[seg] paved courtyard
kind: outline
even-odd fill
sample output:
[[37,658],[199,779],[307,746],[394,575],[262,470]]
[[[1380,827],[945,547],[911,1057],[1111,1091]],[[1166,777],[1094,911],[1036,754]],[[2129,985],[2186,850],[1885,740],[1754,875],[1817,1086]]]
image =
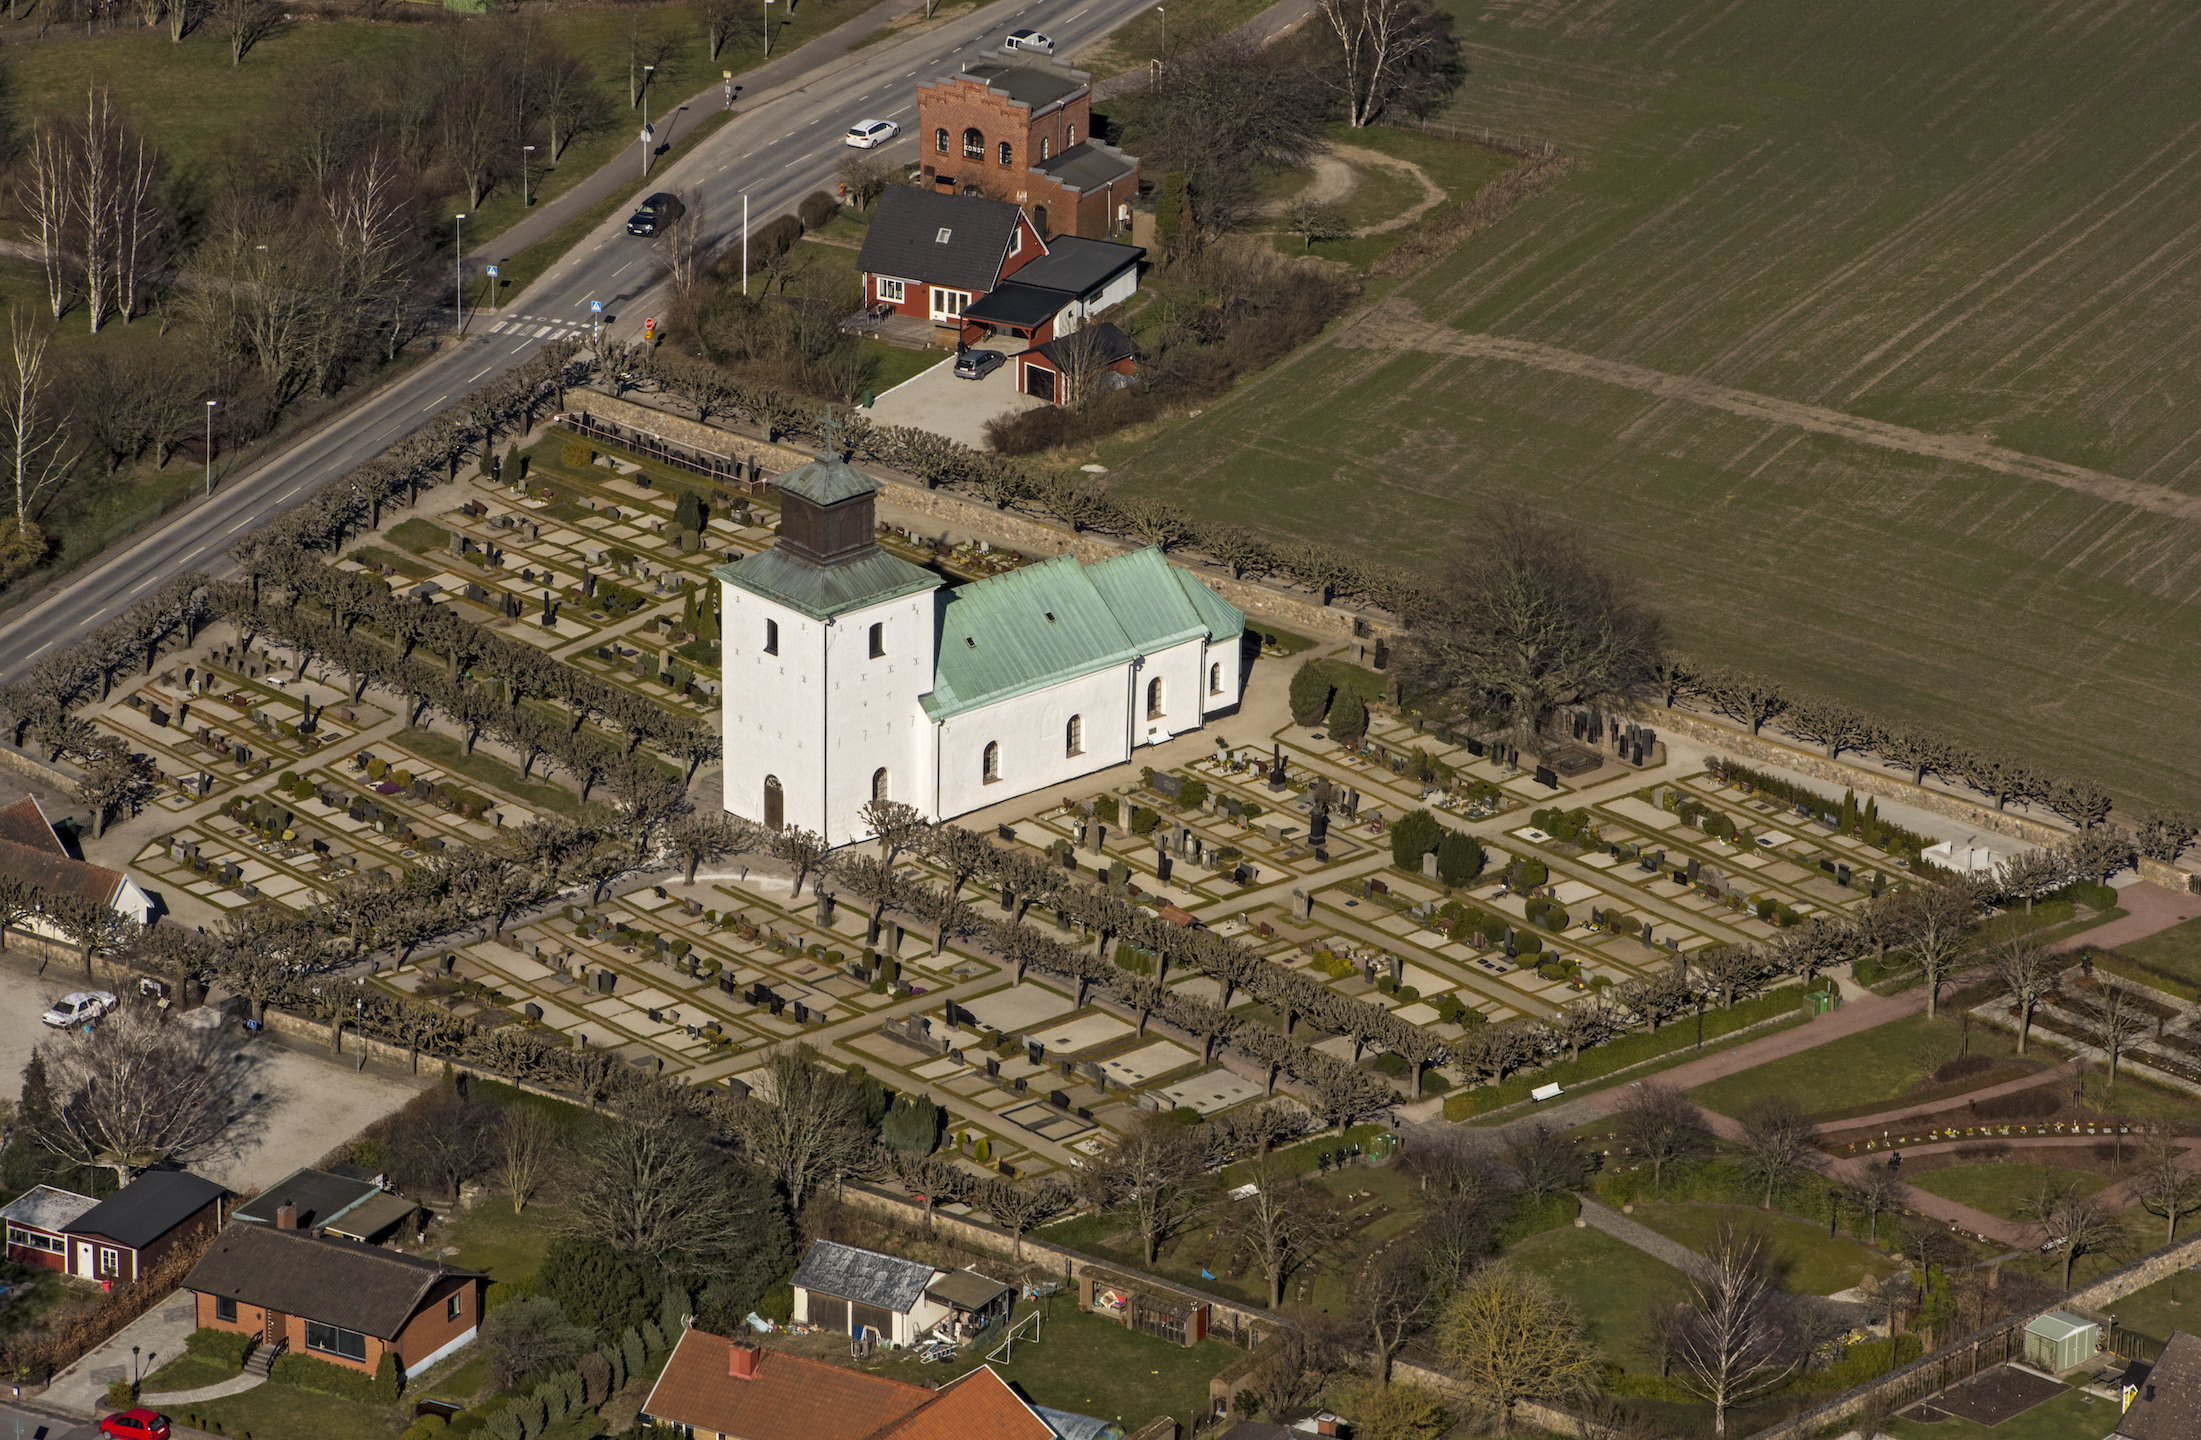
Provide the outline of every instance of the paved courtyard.
[[953,353],[944,352],[940,363],[876,398],[868,417],[874,424],[885,426],[919,426],[978,449],[986,448],[984,424],[1005,412],[1021,412],[1047,403],[1018,392],[1015,383],[1016,356],[1024,348],[1020,339],[994,339],[977,348],[1000,350],[1008,360],[981,381],[963,380],[953,376]]

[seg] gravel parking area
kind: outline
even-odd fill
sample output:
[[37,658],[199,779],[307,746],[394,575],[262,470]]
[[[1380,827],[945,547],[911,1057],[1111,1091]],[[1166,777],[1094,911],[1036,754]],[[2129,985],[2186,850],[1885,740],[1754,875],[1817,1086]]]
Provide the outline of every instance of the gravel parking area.
[[953,352],[944,352],[938,364],[876,398],[868,417],[875,425],[921,427],[979,449],[985,449],[984,425],[1005,412],[1021,412],[1048,402],[1018,393],[1015,383],[1016,357],[1025,348],[1021,341],[1011,338],[994,340],[976,348],[998,350],[1007,361],[982,380],[957,379],[953,374]]

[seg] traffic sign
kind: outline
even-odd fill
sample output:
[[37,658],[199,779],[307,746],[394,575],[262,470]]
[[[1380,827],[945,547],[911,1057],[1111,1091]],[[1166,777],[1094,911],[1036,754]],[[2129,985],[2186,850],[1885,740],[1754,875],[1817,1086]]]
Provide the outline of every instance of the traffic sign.
[[645,320],[644,335],[645,341],[653,340],[656,323],[654,316]]
[[493,264],[486,267],[488,277],[493,279],[498,277],[499,271],[498,266]]
[[601,314],[603,307],[603,303],[599,300],[591,300],[590,305],[592,313]]

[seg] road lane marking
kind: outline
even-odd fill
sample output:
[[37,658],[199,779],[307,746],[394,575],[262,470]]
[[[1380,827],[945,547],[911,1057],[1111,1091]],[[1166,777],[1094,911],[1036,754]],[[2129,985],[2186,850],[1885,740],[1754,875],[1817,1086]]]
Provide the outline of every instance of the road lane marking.
[[159,577],[155,575],[149,577],[138,585],[132,588],[128,593],[134,595],[156,581]]
[[46,649],[50,648],[55,642],[49,640],[46,644],[42,645],[32,652],[26,659],[34,658]]
[[494,365],[486,367],[475,376],[470,378],[467,383],[471,384],[490,372]]
[[244,528],[245,525],[253,523],[253,517],[248,516],[245,520],[240,521],[236,526],[231,527],[230,531],[224,533],[235,533],[236,530]]
[[430,401],[423,408],[423,412],[434,410],[446,402],[441,396]]

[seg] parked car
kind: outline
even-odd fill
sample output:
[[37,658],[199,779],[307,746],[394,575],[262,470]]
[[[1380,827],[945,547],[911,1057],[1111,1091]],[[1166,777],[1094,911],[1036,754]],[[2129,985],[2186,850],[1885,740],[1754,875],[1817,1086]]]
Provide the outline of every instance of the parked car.
[[112,1010],[118,1002],[113,992],[73,992],[56,1001],[42,1017],[44,1024],[58,1028],[69,1028],[95,1020]]
[[676,222],[684,213],[685,207],[678,197],[669,192],[659,192],[646,198],[628,221],[627,230],[630,235],[654,236]]
[[135,1408],[110,1414],[101,1419],[98,1427],[102,1434],[118,1440],[168,1440],[170,1433],[170,1422],[168,1416],[146,1408]]
[[1005,362],[1005,357],[1001,352],[981,349],[967,351],[956,360],[953,373],[956,377],[975,380],[982,379]]
[[1026,51],[1051,56],[1055,53],[1055,44],[1050,37],[1041,32],[1027,28],[1012,31],[1004,43],[1005,49]]
[[865,119],[850,127],[844,142],[847,147],[865,149],[875,148],[895,138],[899,132],[899,125],[893,121]]

